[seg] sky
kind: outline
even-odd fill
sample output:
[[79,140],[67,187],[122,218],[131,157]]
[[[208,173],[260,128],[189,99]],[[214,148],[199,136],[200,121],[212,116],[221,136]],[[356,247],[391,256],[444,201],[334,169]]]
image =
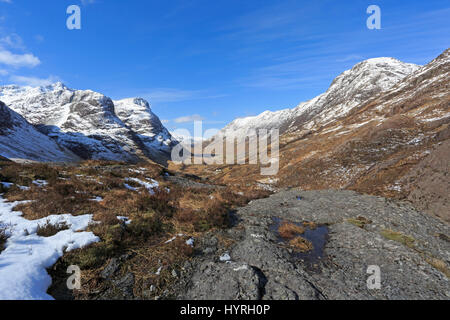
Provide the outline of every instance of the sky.
[[[151,103],[152,109],[169,129],[184,128],[191,129],[192,120],[203,120],[204,129],[221,128],[236,118],[259,114],[264,111],[291,108],[326,91],[334,78],[360,61],[376,57],[393,57],[409,63],[426,64],[450,46],[450,4],[449,0],[369,1],[352,1],[318,0],[314,1],[216,0],[157,0],[81,0],[0,0],[0,85],[13,84],[37,86],[59,81],[74,89],[91,89],[115,99],[141,96]],[[78,5],[81,10],[81,30],[69,30],[66,25],[67,9],[71,5]],[[366,22],[370,15],[366,12],[369,5],[378,5],[381,11],[381,29],[368,29]]]

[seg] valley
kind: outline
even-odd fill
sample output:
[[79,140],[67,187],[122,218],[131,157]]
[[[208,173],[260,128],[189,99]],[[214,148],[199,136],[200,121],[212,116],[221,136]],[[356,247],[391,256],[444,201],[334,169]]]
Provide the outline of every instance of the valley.
[[[61,83],[40,87],[0,86],[0,266],[0,299],[124,300],[184,299],[197,300],[218,299],[241,300],[404,299],[449,299],[450,255],[449,229],[450,145],[450,48],[424,66],[404,63],[392,58],[379,58],[363,61],[337,77],[326,92],[293,108],[235,120],[219,132],[225,137],[245,137],[252,131],[278,129],[280,134],[278,172],[270,176],[261,175],[262,164],[251,164],[247,153],[246,164],[209,163],[179,164],[171,161],[171,152],[179,143],[164,126],[147,101],[140,98],[115,100],[90,90],[73,90]],[[381,290],[372,290],[366,285],[370,266],[378,266],[382,273]],[[71,266],[80,267],[82,287],[72,290],[67,287],[67,269]],[[7,277],[16,264],[28,270],[14,278]],[[11,290],[11,281],[19,283],[16,290]],[[226,147],[218,157],[225,157]]]

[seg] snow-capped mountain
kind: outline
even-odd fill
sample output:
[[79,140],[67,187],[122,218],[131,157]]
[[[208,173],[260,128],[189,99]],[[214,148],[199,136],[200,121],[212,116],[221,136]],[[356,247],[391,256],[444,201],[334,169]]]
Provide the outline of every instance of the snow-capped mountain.
[[343,116],[331,121],[322,116],[334,110],[325,110],[310,121],[317,124],[310,130],[300,129],[311,124],[307,122],[296,131],[294,125],[280,137],[279,168],[276,178],[262,179],[259,166],[229,166],[230,170],[224,170],[223,166],[212,166],[207,176],[221,183],[238,183],[244,176],[246,184],[253,181],[268,187],[298,187],[304,190],[333,189],[349,189],[362,193],[407,199],[422,210],[450,221],[449,203],[450,199],[449,161],[450,153],[450,49],[447,49],[438,57],[423,67],[418,68],[386,90],[354,107]]
[[0,156],[12,159],[22,159],[46,162],[72,162],[80,160],[77,156],[70,151],[58,145],[55,141],[38,131],[21,116],[9,108],[0,100]]
[[152,111],[149,103],[145,100],[141,98],[129,98],[121,100],[114,101],[114,109],[116,114],[121,121],[138,136],[145,146],[146,150],[152,154],[155,153],[169,153],[174,145],[177,141],[173,138],[167,129],[163,125],[160,120]]
[[272,112],[267,111],[257,116],[236,119],[221,130],[221,134],[228,136],[245,136],[250,130],[261,129],[279,129],[281,133],[295,130],[300,127],[308,129],[326,124],[336,119],[344,116],[354,108],[386,91],[408,75],[417,70],[421,66],[402,62],[392,58],[374,58],[359,63],[350,70],[345,71],[334,80],[326,92],[311,100],[300,104],[296,108]]
[[55,139],[62,146],[72,151],[84,159],[96,159],[126,161],[136,161],[141,157],[147,157],[159,162],[164,161],[171,146],[175,142],[156,116],[151,111],[148,103],[141,99],[129,99],[118,101],[117,105],[109,98],[99,93],[88,90],[76,90],[70,89],[60,82],[49,86],[34,88],[30,87],[8,86],[0,87],[0,98],[12,109],[23,116],[40,131]]

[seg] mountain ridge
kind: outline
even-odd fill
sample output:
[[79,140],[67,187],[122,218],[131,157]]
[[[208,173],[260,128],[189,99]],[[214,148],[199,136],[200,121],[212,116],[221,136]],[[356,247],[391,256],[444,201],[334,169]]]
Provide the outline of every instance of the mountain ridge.
[[298,130],[300,126],[306,125],[308,129],[317,124],[311,123],[312,118],[320,114],[323,119],[315,118],[323,124],[338,117],[342,117],[352,109],[366,100],[372,95],[382,93],[393,86],[409,74],[418,69],[418,65],[402,62],[393,58],[374,58],[357,63],[353,68],[345,71],[335,78],[326,92],[308,101],[302,103],[291,109],[285,109],[277,111],[266,111],[256,116],[252,117],[239,118],[235,120],[222,129],[220,133],[225,136],[230,135],[240,136],[248,134],[248,130],[263,129],[280,129],[280,133]]
[[10,108],[23,116],[40,131],[54,139],[57,143],[73,152],[83,159],[113,160],[117,161],[136,162],[144,158],[148,158],[156,162],[163,163],[169,159],[170,149],[176,142],[162,124],[157,116],[151,112],[150,105],[145,100],[138,98],[116,101],[122,114],[126,113],[126,108],[131,108],[130,114],[137,109],[138,104],[126,104],[125,110],[119,106],[125,101],[134,101],[147,106],[144,110],[140,110],[141,115],[147,113],[146,125],[148,130],[140,133],[133,131],[135,124],[126,122],[130,120],[126,117],[120,118],[116,113],[117,107],[112,99],[100,93],[89,90],[73,90],[59,82],[45,87],[22,87],[13,85],[0,87],[0,97]]

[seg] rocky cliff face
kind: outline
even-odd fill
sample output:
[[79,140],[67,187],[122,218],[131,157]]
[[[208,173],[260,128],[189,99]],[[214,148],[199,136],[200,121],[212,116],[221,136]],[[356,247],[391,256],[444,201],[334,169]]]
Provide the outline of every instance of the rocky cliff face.
[[4,103],[0,101],[0,155],[10,159],[22,159],[47,162],[71,162],[80,160],[77,156],[68,150],[60,146],[54,141],[37,130],[21,116],[7,107]]
[[158,162],[169,159],[167,153],[175,142],[156,116],[151,111],[147,102],[141,99],[130,99],[117,102],[117,107],[111,99],[101,94],[88,90],[71,90],[60,82],[50,86],[33,88],[29,87],[7,86],[0,88],[0,98],[12,109],[23,116],[42,132],[56,140],[60,145],[72,151],[84,159],[98,159],[134,162],[143,157],[147,157]]
[[114,109],[117,116],[128,128],[134,132],[143,144],[145,152],[149,155],[158,154],[162,157],[169,155],[172,148],[177,142],[163,125],[158,117],[153,113],[149,104],[147,101],[141,98],[132,98],[114,101]]

